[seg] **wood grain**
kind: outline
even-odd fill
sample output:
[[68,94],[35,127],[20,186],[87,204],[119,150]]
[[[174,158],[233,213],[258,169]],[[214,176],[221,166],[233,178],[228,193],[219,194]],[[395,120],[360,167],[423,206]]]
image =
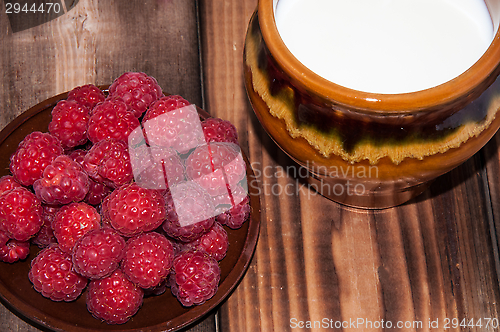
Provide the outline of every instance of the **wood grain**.
[[2,127],[23,111],[45,99],[83,84],[109,84],[124,71],[142,71],[156,78],[166,93],[180,94],[195,104],[202,105],[200,62],[198,42],[197,11],[195,2],[178,0],[156,1],[134,1],[126,2],[87,0],[81,1],[66,14],[41,26],[15,33],[9,30],[8,21],[4,10],[2,10],[0,28],[3,32],[0,37],[0,64],[4,72],[0,80],[0,109],[5,110],[0,116]]
[[490,226],[489,230],[493,239],[493,253],[495,258],[498,281],[500,285],[500,204],[500,157],[499,153],[500,147],[500,134],[497,133],[483,149],[481,155],[486,165],[487,173],[487,183],[484,185],[488,186],[490,196],[490,200],[492,216],[490,216]]
[[[497,242],[499,203],[497,177],[489,173],[499,174],[497,146],[493,144],[460,167],[436,180],[426,193],[403,206],[379,211],[367,211],[348,208],[332,202],[309,190],[295,164],[281,152],[262,129],[248,104],[242,82],[241,51],[241,38],[258,1],[204,1],[200,2],[204,83],[207,108],[215,115],[229,119],[237,124],[255,171],[260,175],[263,211],[260,237],[252,264],[240,285],[221,309],[221,331],[279,331],[304,330],[383,331],[383,322],[390,322],[397,331],[445,331],[445,319],[473,320],[499,317],[498,246]],[[455,327],[450,323],[449,331],[499,331],[492,327]],[[496,156],[490,159],[486,170],[484,154]],[[363,319],[364,325],[348,324]],[[396,329],[398,321],[404,326]]]

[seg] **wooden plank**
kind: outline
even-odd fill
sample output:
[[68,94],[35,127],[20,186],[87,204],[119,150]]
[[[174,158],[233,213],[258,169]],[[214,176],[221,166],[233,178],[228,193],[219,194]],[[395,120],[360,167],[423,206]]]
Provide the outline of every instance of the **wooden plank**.
[[85,23],[93,18],[89,15],[87,19],[78,18],[83,26],[82,30],[86,30],[96,37],[95,57],[96,69],[94,73],[97,84],[109,84],[112,80],[125,71],[142,71],[156,78],[160,85],[166,93],[181,95],[196,105],[202,105],[200,62],[198,42],[197,8],[194,1],[173,0],[165,1],[115,1],[99,1],[96,9],[99,16],[93,21]]
[[[498,331],[491,327],[454,327],[452,319],[471,320],[499,317],[499,286],[496,268],[498,261],[496,244],[491,235],[491,223],[497,222],[491,210],[486,171],[479,154],[460,167],[436,180],[428,191],[416,199],[400,207],[378,211],[367,211],[348,208],[327,200],[306,188],[301,175],[292,176],[297,167],[268,137],[253,114],[246,98],[242,78],[242,36],[258,1],[225,0],[215,1],[201,0],[200,5],[204,84],[208,110],[214,115],[228,119],[235,123],[262,187],[262,220],[260,237],[252,263],[242,282],[221,309],[221,331],[289,331],[310,324],[309,330],[318,331],[333,326],[332,330],[359,331],[382,331],[383,321],[404,324],[400,331],[444,331],[447,319],[451,331]],[[335,329],[335,325],[344,323],[344,328]],[[351,326],[350,321],[365,323]]]
[[109,84],[124,71],[143,71],[156,78],[165,92],[182,95],[193,103],[201,105],[202,101],[199,60],[196,7],[194,3],[180,0],[172,1],[137,1],[126,2],[87,0],[80,2],[65,15],[41,26],[16,33],[8,30],[8,20],[3,10],[1,24],[3,32],[0,37],[2,74],[0,78],[0,109],[4,110],[0,116],[0,123],[2,127],[23,111],[41,101],[79,85],[90,83],[99,84]]
[[[30,107],[50,97],[83,84],[109,84],[124,71],[142,71],[156,78],[166,93],[181,95],[197,105],[203,105],[198,35],[197,8],[195,1],[173,0],[164,1],[148,0],[144,1],[80,0],[76,6],[61,17],[40,26],[14,33],[10,30],[8,18],[2,5],[0,19],[0,129],[21,113]],[[0,304],[0,331],[38,331],[38,329],[24,322]],[[210,315],[199,324],[192,327],[190,331],[215,331],[214,313]],[[70,0],[68,8],[72,6]]]
[[[229,120],[237,127],[240,140],[243,145],[248,145],[248,136],[253,129],[250,115],[251,107],[247,100],[246,93],[243,87],[242,59],[244,38],[249,18],[256,7],[256,0],[227,1],[214,1],[200,0],[201,48],[204,85],[204,92],[206,109],[211,115]],[[245,152],[249,151],[248,146],[241,146]]]
[[491,197],[490,200],[493,215],[490,224],[490,233],[492,237],[494,249],[494,255],[495,253],[497,263],[496,268],[498,280],[500,284],[500,157],[499,153],[500,149],[500,135],[498,132],[481,151],[481,155],[485,161],[488,176],[487,183]]
[[0,329],[3,331],[15,331],[32,332],[36,332],[40,331],[38,328],[22,320],[22,319],[15,315],[0,303]]

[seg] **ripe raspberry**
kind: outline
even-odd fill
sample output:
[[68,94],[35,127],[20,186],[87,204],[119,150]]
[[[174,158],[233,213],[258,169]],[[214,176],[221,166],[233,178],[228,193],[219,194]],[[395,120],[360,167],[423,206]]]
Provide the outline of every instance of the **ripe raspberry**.
[[245,178],[246,172],[246,166],[244,162],[238,146],[232,143],[208,143],[210,144],[200,146],[191,153],[186,160],[186,173],[188,178],[196,182],[207,191],[210,195],[214,196],[224,194],[228,194],[228,190],[235,188],[241,180]]
[[0,201],[0,231],[4,231],[8,237],[20,241],[27,241],[39,231],[43,222],[42,217],[42,210],[41,203],[32,192],[23,187],[18,187],[2,194]]
[[2,246],[6,244],[9,240],[9,239],[8,235],[4,232],[0,230],[0,246]]
[[235,127],[231,122],[224,120],[216,118],[208,118],[202,122],[202,127],[205,137],[207,143],[212,142],[228,142],[230,143],[239,144],[238,139],[237,131]]
[[66,155],[60,155],[52,163],[45,168],[42,178],[35,181],[33,188],[38,198],[46,204],[58,204],[62,205],[82,201],[85,197],[89,189],[89,179],[86,173],[81,166]]
[[172,149],[168,148],[152,147],[143,144],[129,150],[132,164],[135,174],[135,180],[141,187],[145,188],[165,190],[169,187],[179,183],[185,180],[185,171],[183,162],[176,152]]
[[104,201],[102,207],[103,218],[107,222],[122,235],[129,237],[158,228],[165,218],[165,203],[163,198],[159,192],[153,189],[142,188],[135,183],[131,183],[114,190]]
[[182,108],[186,106],[191,105],[191,103],[182,97],[178,95],[170,95],[166,96],[163,96],[153,103],[146,113],[144,117],[144,121],[151,119],[163,114]]
[[[89,177],[89,189],[87,194],[84,199],[84,203],[85,202],[91,205],[97,206],[101,204],[104,198],[114,189],[93,179]],[[84,159],[87,151],[79,149],[71,151],[68,155],[70,157],[75,161],[79,163],[83,168],[84,164]]]
[[45,297],[49,298],[54,301],[64,301],[69,302],[77,299],[87,284],[87,279],[74,272],[72,268],[71,256],[63,251],[57,246],[53,245],[40,251],[38,255],[31,261],[31,268],[29,272],[29,279],[33,284],[34,288]]
[[140,72],[126,72],[116,79],[109,88],[109,97],[114,98],[118,98],[124,101],[129,107],[134,115],[138,118],[144,113],[151,104],[163,95],[162,90],[154,78]]
[[128,321],[132,316],[136,314],[143,302],[144,293],[142,289],[136,286],[128,280],[121,270],[117,268],[111,276],[102,279],[94,280],[89,283],[88,291],[86,301],[88,311],[96,318],[104,321],[109,324],[122,324]]
[[57,242],[50,224],[44,222],[39,231],[31,240],[32,243],[36,245],[40,248],[45,248],[52,244],[56,244]]
[[95,208],[83,202],[73,203],[64,206],[58,211],[52,224],[54,234],[59,244],[60,249],[67,253],[71,253],[78,239],[91,230],[100,228],[100,223],[101,217]]
[[172,293],[180,301],[182,305],[188,307],[194,305],[198,305],[202,304],[213,296],[217,292],[221,272],[217,261],[212,257],[201,251],[186,251],[177,256],[174,261],[172,273],[170,275],[170,284]]
[[232,207],[238,204],[245,199],[248,195],[247,184],[242,187],[241,182],[236,187],[232,187],[230,193],[226,193],[218,196],[213,196],[214,202],[215,207],[216,205],[216,216],[227,211]]
[[234,206],[229,210],[217,216],[217,221],[223,225],[225,225],[232,229],[236,229],[240,228],[243,224],[249,217],[251,210],[250,202],[250,198],[248,196],[238,204]]
[[127,144],[121,141],[114,139],[105,139],[93,145],[84,158],[84,168],[85,170],[91,178],[112,188],[116,188],[126,183],[129,183],[133,178],[133,173]]
[[57,241],[53,233],[52,224],[56,214],[60,208],[58,206],[54,206],[50,205],[42,204],[42,216],[43,224],[39,231],[31,240],[32,243],[36,245],[40,248],[44,248],[49,246],[49,245],[57,243]]
[[63,153],[63,149],[59,139],[48,133],[42,133],[37,131],[27,135],[19,145],[16,151],[10,158],[10,171],[18,182],[25,186],[31,186],[37,179],[41,178],[44,170],[55,158]]
[[91,84],[81,86],[77,87],[70,91],[67,98],[68,101],[75,101],[81,104],[86,107],[91,111],[97,104],[104,101],[106,97],[102,91],[97,87]]
[[70,101],[64,100],[59,102],[58,102],[51,112],[52,119],[48,126],[49,133],[58,138],[65,149],[72,148],[76,146],[81,145],[87,142],[87,127],[90,117],[88,108],[75,101]]
[[85,155],[86,155],[88,151],[83,149],[77,149],[69,151],[66,154],[72,159],[78,163],[83,167],[83,160],[85,159]]
[[156,287],[166,278],[172,266],[174,258],[174,249],[172,243],[164,236],[155,232],[142,234],[128,240],[126,245],[125,252],[122,262],[122,270],[128,278],[131,281],[138,286],[145,289]]
[[189,102],[180,96],[172,95],[161,98],[150,107],[143,118],[142,122],[146,139],[150,146],[166,147],[170,147],[176,150],[181,154],[186,152],[200,144],[205,144],[205,139],[198,113],[194,105],[190,106]]
[[85,277],[91,279],[97,279],[106,277],[112,274],[113,271],[117,269],[123,256],[123,250],[125,247],[125,241],[116,231],[111,228],[103,228],[89,231],[76,242],[72,255],[73,268],[76,272]]
[[87,153],[87,151],[82,149],[74,149],[76,150],[69,151],[67,154],[70,158],[79,164],[83,167],[83,163],[85,156]]
[[128,136],[134,129],[140,126],[139,120],[135,117],[133,113],[127,110],[127,106],[123,101],[110,99],[105,101],[94,108],[88,124],[88,137],[91,142],[95,143],[104,139],[112,138],[126,142],[128,142]]
[[6,234],[0,231],[0,261],[8,263],[13,263],[19,260],[25,259],[29,254],[30,244],[29,246],[29,241],[19,241],[8,238]]
[[4,193],[18,187],[22,187],[22,185],[18,183],[12,175],[5,175],[0,178],[0,196]]
[[[182,242],[190,242],[198,238],[202,235],[209,231],[215,222],[215,208],[210,197],[204,190],[194,183],[184,183],[173,188],[175,199],[170,191],[165,194],[166,207],[167,211],[166,218],[162,226],[167,235]],[[181,226],[179,218],[183,218]]]
[[98,182],[92,179],[88,179],[90,180],[89,184],[90,184],[88,193],[87,194],[84,200],[88,204],[96,206],[100,205],[105,198],[106,197],[111,193],[113,189],[106,185]]
[[57,205],[50,205],[42,203],[42,218],[45,224],[49,225],[51,227],[57,213],[60,210],[61,206]]
[[206,233],[199,238],[187,244],[187,247],[193,250],[199,250],[203,251],[220,262],[226,255],[229,246],[228,235],[225,229],[217,222],[216,222],[209,232]]

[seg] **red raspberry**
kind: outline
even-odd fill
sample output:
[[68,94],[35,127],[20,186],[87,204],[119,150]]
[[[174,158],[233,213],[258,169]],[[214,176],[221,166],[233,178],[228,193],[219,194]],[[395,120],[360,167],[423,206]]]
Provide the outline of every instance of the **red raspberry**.
[[0,195],[13,189],[18,187],[22,187],[22,185],[18,183],[12,175],[5,175],[7,176],[2,176],[0,179]]
[[31,268],[29,272],[29,279],[33,284],[34,288],[45,297],[49,298],[54,301],[64,301],[69,302],[77,299],[87,284],[87,279],[74,272],[72,268],[73,266],[70,255],[64,252],[57,246],[51,246],[40,251],[38,255],[31,261]]
[[210,144],[200,146],[191,153],[186,160],[186,173],[188,178],[196,182],[206,190],[209,194],[213,196],[230,193],[231,188],[236,188],[239,182],[245,178],[246,172],[246,166],[238,146],[232,143],[208,143]]
[[42,204],[42,216],[43,224],[39,231],[31,240],[32,243],[36,245],[40,248],[44,248],[49,246],[49,245],[57,243],[57,241],[53,233],[52,224],[56,214],[60,208],[58,206],[54,206]]
[[116,188],[133,180],[133,173],[127,144],[121,141],[114,139],[105,139],[93,145],[84,158],[84,168],[85,170],[91,178],[112,188]]
[[96,106],[93,111],[88,124],[88,137],[91,142],[95,143],[104,139],[111,138],[123,141],[127,143],[129,134],[135,129],[140,126],[139,120],[135,117],[133,113],[127,110],[127,105],[123,102],[119,100],[106,100],[106,101]]
[[[162,169],[167,187],[175,185],[184,181],[185,179],[185,168],[182,160],[177,153],[173,149],[165,148],[151,147],[151,156],[152,160],[156,165],[157,169],[160,168]],[[154,166],[150,167],[154,169]]]
[[187,244],[187,247],[196,250],[200,250],[205,252],[209,255],[214,258],[218,261],[221,261],[226,255],[229,246],[228,235],[225,229],[217,222],[216,222],[209,232],[204,234],[199,238]]
[[96,206],[100,205],[105,198],[106,197],[111,193],[113,189],[106,185],[98,182],[92,179],[90,179],[90,183],[89,190],[84,200],[88,204]]
[[153,189],[142,188],[135,183],[131,183],[114,190],[104,201],[102,207],[103,218],[115,229],[122,235],[129,237],[158,228],[165,218],[165,203],[163,198],[159,192]]
[[85,197],[89,189],[89,179],[87,174],[79,164],[66,155],[60,155],[52,163],[45,168],[42,178],[35,181],[33,188],[38,198],[46,204],[58,204],[62,205],[82,201]]
[[48,133],[43,133],[36,131],[26,136],[20,144],[15,152],[10,158],[10,171],[18,182],[25,186],[30,186],[38,179],[42,177],[44,169],[58,156],[63,153],[63,149],[59,139]]
[[188,307],[194,305],[198,305],[202,304],[213,296],[217,292],[221,272],[217,261],[212,257],[201,251],[186,251],[177,256],[174,261],[172,273],[170,275],[170,284],[172,293],[180,301],[182,305]]
[[237,131],[235,127],[231,122],[217,118],[208,118],[202,122],[202,128],[205,136],[206,142],[226,142],[233,143],[239,145]]
[[102,320],[109,324],[122,324],[128,321],[132,316],[136,314],[143,302],[144,293],[142,289],[136,286],[128,280],[121,270],[117,268],[111,276],[96,280],[90,281],[86,300],[87,310],[96,318]]
[[123,271],[130,281],[142,288],[148,289],[158,286],[167,276],[172,266],[174,257],[174,249],[172,243],[164,236],[155,232],[142,234],[128,240],[121,266]]
[[73,266],[75,271],[81,275],[90,279],[97,279],[109,276],[113,271],[117,269],[123,256],[123,250],[125,247],[125,241],[116,231],[111,228],[104,228],[89,231],[79,239],[75,245],[72,255]]
[[42,218],[45,224],[49,225],[51,227],[57,213],[60,210],[61,206],[57,205],[50,205],[42,203]]
[[234,206],[229,210],[221,214],[216,217],[218,222],[219,222],[223,225],[225,225],[232,229],[236,229],[240,228],[243,224],[249,217],[251,210],[250,202],[250,198],[248,196],[242,201]]
[[0,246],[4,246],[9,240],[10,239],[6,233],[0,230]]
[[59,244],[60,249],[67,253],[71,253],[78,239],[91,230],[100,228],[101,217],[95,208],[83,202],[73,203],[64,206],[58,211],[52,224],[54,234]]
[[[167,235],[182,242],[190,242],[198,238],[202,235],[209,231],[215,222],[215,208],[210,197],[206,193],[203,189],[194,183],[184,183],[173,188],[175,199],[170,191],[165,194],[165,198],[167,211],[166,218],[162,226]],[[183,219],[182,226],[179,220],[179,213]]]
[[11,263],[28,258],[30,248],[29,241],[19,241],[8,238],[6,234],[0,231],[0,261]]
[[186,152],[200,144],[205,144],[205,139],[198,113],[194,105],[190,106],[189,102],[180,96],[170,95],[157,100],[147,111],[142,121],[143,129],[146,140],[151,146],[166,147],[170,147],[176,150],[181,154]]
[[0,230],[5,232],[9,238],[15,239],[19,241],[27,241],[39,231],[43,223],[42,216],[42,210],[41,203],[32,192],[23,187],[18,187],[2,194],[0,201]]
[[83,167],[83,164],[85,156],[87,153],[87,151],[82,149],[76,149],[67,153],[68,156],[73,160],[79,164]]
[[236,187],[231,188],[230,195],[228,193],[216,196],[213,196],[214,202],[215,207],[216,205],[216,216],[227,211],[232,207],[238,204],[246,198],[248,194],[247,184],[243,187],[240,182]]
[[68,93],[67,100],[75,101],[81,104],[86,107],[91,111],[98,103],[103,102],[106,98],[104,94],[99,88],[92,84],[89,84],[81,86],[75,88]]
[[56,244],[57,242],[50,224],[44,223],[37,234],[31,239],[31,242],[36,245],[40,248],[45,248],[52,244]]
[[170,95],[166,96],[163,96],[153,103],[146,113],[143,120],[144,121],[151,119],[163,114],[182,108],[186,106],[191,105],[191,103],[182,97],[178,95]]
[[[97,206],[101,204],[103,200],[113,189],[110,187],[91,178],[89,178],[89,189],[87,194],[84,199],[84,203],[85,202],[91,205]],[[68,154],[73,160],[77,162],[83,167],[84,165],[84,158],[88,151],[77,149]]]
[[88,108],[75,101],[70,101],[64,100],[59,102],[58,102],[51,112],[52,119],[48,126],[49,132],[60,140],[63,147],[67,149],[86,143],[88,139],[87,136],[87,127],[90,117]]
[[112,98],[118,98],[124,101],[129,107],[134,115],[138,118],[144,113],[151,104],[163,95],[162,90],[154,78],[140,72],[126,72],[116,79],[109,88],[109,96]]
[[183,162],[176,152],[172,149],[168,148],[152,147],[143,144],[129,150],[133,169],[135,174],[135,180],[141,187],[145,188],[165,190],[169,187],[179,183],[185,180],[185,171]]

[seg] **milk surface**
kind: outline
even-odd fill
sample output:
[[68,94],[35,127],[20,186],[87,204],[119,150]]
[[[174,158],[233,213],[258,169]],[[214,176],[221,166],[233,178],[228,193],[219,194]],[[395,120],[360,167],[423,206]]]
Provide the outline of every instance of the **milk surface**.
[[479,59],[489,46],[494,36],[493,25],[484,0],[279,0],[275,9],[275,18],[279,33],[285,44],[298,60],[314,72],[333,82],[346,87],[367,92],[380,93],[399,93],[412,92],[436,86],[452,79],[468,69]]

